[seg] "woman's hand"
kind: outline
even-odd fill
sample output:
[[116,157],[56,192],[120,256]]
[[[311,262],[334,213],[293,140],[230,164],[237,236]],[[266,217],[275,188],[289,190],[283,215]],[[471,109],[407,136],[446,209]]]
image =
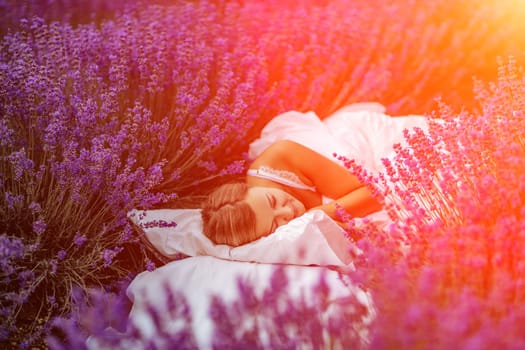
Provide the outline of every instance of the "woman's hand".
[[311,208],[310,210],[321,209],[334,220],[340,220],[340,217],[337,215],[338,207],[343,209],[349,213],[353,217],[363,217],[374,212],[381,210],[382,206],[371,194],[370,190],[366,187],[362,186],[334,201]]

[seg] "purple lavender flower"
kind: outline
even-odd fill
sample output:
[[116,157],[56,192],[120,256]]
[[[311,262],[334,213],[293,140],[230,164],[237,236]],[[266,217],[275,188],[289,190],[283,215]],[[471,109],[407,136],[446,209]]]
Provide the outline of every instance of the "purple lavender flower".
[[35,202],[31,202],[28,207],[28,209],[29,209],[36,214],[38,214],[42,212],[42,209],[39,203]]
[[[54,322],[55,326],[65,333],[67,337],[59,339],[53,336],[48,336],[47,341],[51,349],[70,348],[81,348],[85,346],[86,334],[90,335],[90,344],[98,344],[104,348],[119,349],[125,349],[131,344],[144,348],[162,348],[197,349],[196,339],[191,325],[192,321],[187,302],[183,296],[172,292],[167,286],[161,290],[165,293],[166,308],[159,309],[152,304],[144,306],[148,311],[148,316],[158,326],[153,329],[154,337],[148,337],[140,330],[140,324],[136,324],[127,317],[129,309],[129,302],[126,296],[124,286],[118,294],[108,293],[101,290],[93,290],[85,297],[77,297],[75,304],[75,312],[71,313],[70,318],[57,318]],[[177,322],[178,326],[174,328],[172,322]]]
[[10,210],[14,210],[15,208],[16,207],[21,205],[24,199],[24,195],[16,195],[8,191],[7,191],[5,192],[4,193],[4,198],[8,209]]
[[102,253],[102,255],[104,263],[104,267],[108,267],[112,264],[114,259],[124,248],[122,247],[115,247],[111,249],[105,249]]
[[76,246],[80,248],[81,247],[85,244],[87,240],[88,240],[86,236],[82,234],[79,233],[81,232],[77,232],[75,235],[74,239],[73,237],[73,242],[75,245]]
[[49,261],[49,265],[50,269],[49,273],[52,275],[56,275],[56,273],[58,269],[58,261],[55,259],[53,259]]
[[62,249],[58,251],[57,256],[57,257],[59,261],[64,260],[67,256],[67,252],[64,250]]
[[[14,134],[15,136],[14,130],[9,127],[7,123],[7,119],[2,118],[1,120],[0,118],[0,146],[2,147],[6,147],[12,144],[14,140]],[[6,69],[8,65],[3,65],[5,66],[0,67],[0,71]]]
[[3,233],[0,237],[0,262],[6,261],[6,259],[16,259],[21,257],[27,252],[27,247],[23,243],[21,239],[17,237],[11,237]]
[[34,162],[26,157],[26,152],[24,148],[23,148],[18,151],[12,153],[6,157],[6,160],[10,162],[12,166],[14,173],[14,180],[19,181],[24,173],[34,168]]
[[47,226],[46,222],[42,219],[39,219],[33,222],[33,232],[39,235],[43,234],[45,231]]
[[152,271],[155,270],[156,266],[154,262],[149,259],[148,258],[145,265],[145,269],[148,271]]

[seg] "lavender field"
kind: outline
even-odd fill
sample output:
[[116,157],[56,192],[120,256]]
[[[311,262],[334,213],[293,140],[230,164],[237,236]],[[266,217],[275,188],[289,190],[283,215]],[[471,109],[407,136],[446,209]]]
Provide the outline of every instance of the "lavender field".
[[[185,1],[65,1],[6,1],[0,1],[0,343],[3,348],[84,348],[87,335],[104,331],[107,325],[126,327],[127,310],[122,293],[126,283],[141,271],[154,269],[161,262],[144,246],[125,214],[133,208],[195,208],[210,189],[246,171],[248,146],[268,121],[287,110],[314,111],[323,118],[346,104],[364,101],[380,101],[391,115],[424,114],[430,118],[430,132],[406,134],[409,149],[400,148],[381,176],[367,174],[349,159],[346,164],[383,198],[395,225],[387,233],[372,226],[359,230],[359,247],[365,252],[348,277],[371,292],[378,312],[370,327],[370,349],[517,349],[525,347],[525,74],[525,3],[518,0],[415,0]],[[246,302],[230,307],[216,300],[217,337],[228,338],[225,327],[254,312]],[[351,299],[328,328],[330,335],[351,349],[353,339],[346,330]],[[298,313],[285,320],[268,310],[267,317],[297,326],[310,314],[309,334],[316,334],[315,311],[298,307]],[[170,339],[174,348],[195,348],[195,341],[187,329]],[[248,333],[241,339],[229,338],[220,343],[243,348],[261,348]],[[293,339],[280,339],[273,348],[299,348]],[[184,320],[185,313],[176,307],[185,304],[174,296],[172,309]],[[410,245],[409,253],[400,253],[400,236]]]

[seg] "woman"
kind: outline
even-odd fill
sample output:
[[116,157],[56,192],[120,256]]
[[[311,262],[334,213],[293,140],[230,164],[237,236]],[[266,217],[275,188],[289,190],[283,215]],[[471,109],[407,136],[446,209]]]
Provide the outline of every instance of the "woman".
[[205,235],[217,244],[226,244],[232,246],[237,246],[250,242],[274,232],[276,228],[303,214],[308,210],[320,209],[337,221],[336,203],[341,206],[353,217],[361,217],[381,209],[379,202],[371,196],[371,192],[353,175],[345,168],[306,147],[292,141],[281,140],[268,147],[250,166],[245,182],[223,185],[210,194],[202,208],[203,228]]

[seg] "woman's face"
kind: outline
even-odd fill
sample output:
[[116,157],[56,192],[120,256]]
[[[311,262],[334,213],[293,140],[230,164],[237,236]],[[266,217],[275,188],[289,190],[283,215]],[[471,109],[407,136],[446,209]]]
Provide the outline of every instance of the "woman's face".
[[275,231],[276,228],[287,223],[293,219],[304,214],[306,210],[303,204],[293,196],[282,190],[275,188],[254,186],[249,188],[245,199],[255,213],[256,217],[256,232],[258,237],[265,236]]

